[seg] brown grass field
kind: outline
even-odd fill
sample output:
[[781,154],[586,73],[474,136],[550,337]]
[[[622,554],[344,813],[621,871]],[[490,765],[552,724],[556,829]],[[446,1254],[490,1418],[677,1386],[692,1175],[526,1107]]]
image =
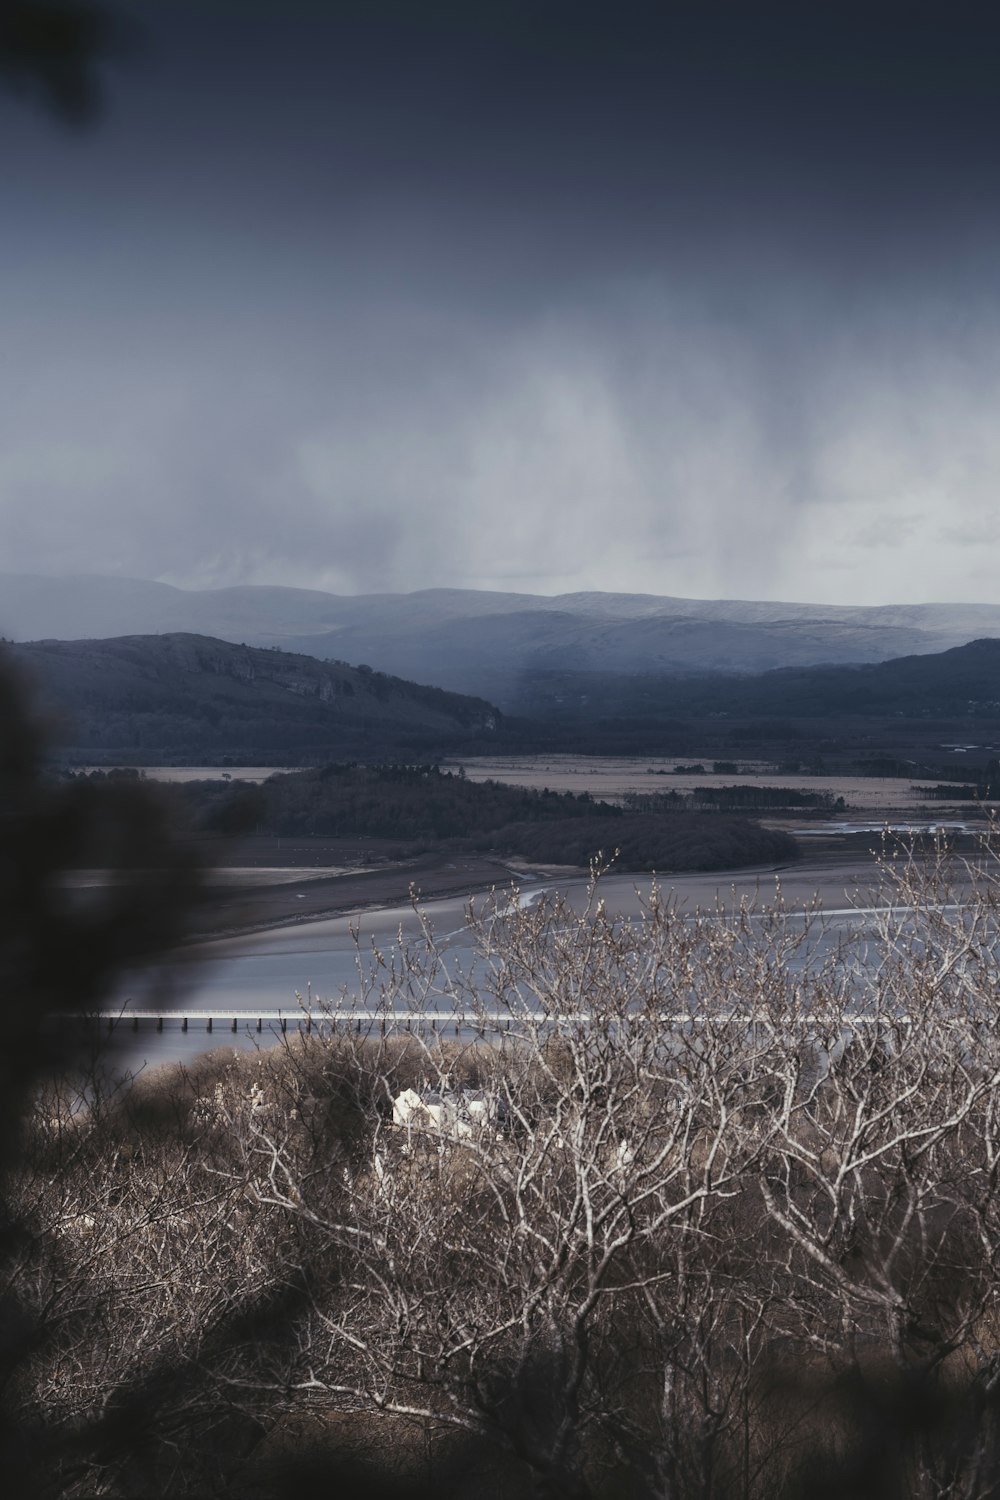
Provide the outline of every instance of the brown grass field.
[[[849,811],[880,818],[899,811],[911,812],[926,809],[931,817],[942,814],[941,800],[924,797],[905,779],[838,775],[781,774],[763,769],[763,763],[739,762],[744,768],[740,774],[675,774],[674,767],[692,763],[692,758],[596,757],[565,755],[477,758],[460,762],[468,779],[475,781],[494,780],[521,787],[576,793],[588,792],[595,798],[618,803],[626,793],[690,792],[699,788],[744,785],[763,787],[786,787],[810,793],[829,793],[833,798],[843,797]],[[961,780],[961,768],[956,768],[956,780]]]

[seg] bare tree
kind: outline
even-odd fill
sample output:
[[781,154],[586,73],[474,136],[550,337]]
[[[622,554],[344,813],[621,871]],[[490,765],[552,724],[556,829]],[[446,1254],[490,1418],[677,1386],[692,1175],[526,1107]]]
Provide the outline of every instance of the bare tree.
[[[306,1225],[329,1273],[311,1277],[311,1312],[281,1399],[369,1408],[462,1428],[516,1454],[543,1493],[588,1493],[606,1463],[647,1494],[772,1495],[821,1432],[800,1405],[782,1426],[763,1372],[797,1361],[807,1381],[890,1366],[908,1380],[975,1383],[985,1402],[996,1380],[996,1103],[1000,1064],[993,1002],[996,881],[982,870],[962,902],[949,901],[945,855],[884,868],[877,928],[864,951],[824,959],[811,943],[820,917],[749,903],[686,916],[654,889],[638,922],[611,917],[595,891],[582,914],[557,900],[528,907],[504,899],[470,915],[480,954],[473,974],[454,974],[432,940],[403,957],[375,954],[364,999],[382,1007],[373,1028],[340,1011],[334,1041],[318,1041],[350,1084],[366,1125],[326,1163],[303,1159],[303,1133],[258,1115],[248,1122],[240,1168],[257,1202]],[[473,1084],[491,1103],[479,1125],[436,1105]],[[429,1104],[403,1127],[392,1122],[392,1101],[407,1085]],[[913,1482],[938,1495],[930,1454],[913,1451]],[[439,1035],[411,1018],[447,1001]],[[454,1017],[471,1042],[443,1041]]]
[[[473,976],[450,974],[432,939],[392,964],[376,953],[365,1000],[380,982],[379,1018],[359,1035],[352,1014],[340,1013],[332,1051],[367,1112],[362,1151],[334,1156],[319,1169],[302,1158],[303,1136],[260,1115],[249,1121],[241,1167],[258,1202],[307,1223],[333,1273],[314,1285],[313,1313],[304,1331],[290,1399],[347,1403],[460,1427],[512,1452],[534,1474],[540,1493],[589,1494],[593,1464],[604,1458],[651,1493],[689,1493],[692,1472],[710,1475],[733,1440],[737,1389],[747,1386],[765,1325],[760,1294],[733,1296],[739,1254],[720,1254],[720,1241],[741,1219],[747,1186],[769,1143],[757,1117],[775,1102],[769,1093],[778,1015],[793,1002],[785,957],[804,940],[783,909],[683,915],[654,889],[638,923],[616,919],[599,903],[596,884],[588,908],[576,914],[560,899],[526,909],[504,898],[469,914],[480,954]],[[425,1100],[446,1101],[469,1083],[489,1102],[478,1123],[429,1104],[403,1127],[392,1121],[392,1099],[408,1084]],[[442,1032],[453,1022],[482,1040],[449,1044],[411,1018],[443,1000]],[[721,1340],[731,1352],[741,1339],[742,1357],[712,1364]]]

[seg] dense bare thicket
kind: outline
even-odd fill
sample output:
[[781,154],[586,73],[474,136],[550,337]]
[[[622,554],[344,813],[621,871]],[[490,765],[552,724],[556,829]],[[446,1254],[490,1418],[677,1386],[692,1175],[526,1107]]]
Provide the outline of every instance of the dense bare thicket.
[[[822,923],[772,903],[685,914],[653,889],[636,921],[606,912],[597,886],[587,911],[503,897],[469,913],[480,951],[472,974],[458,974],[430,935],[416,951],[362,955],[358,999],[333,1008],[329,1026],[272,1053],[215,1059],[198,1074],[159,1075],[73,1112],[58,1089],[39,1100],[16,1189],[30,1237],[12,1274],[47,1332],[17,1383],[17,1400],[55,1435],[87,1434],[40,1473],[38,1493],[268,1492],[267,1456],[306,1431],[336,1452],[346,1440],[450,1492],[701,1497],[887,1494],[978,1498],[998,1490],[1000,1027],[995,996],[998,886],[992,866],[956,872],[943,852],[936,861],[887,861],[863,942],[839,949],[818,942]],[[121,1395],[153,1390],[137,1428]],[[462,1454],[476,1479],[456,1478]]]

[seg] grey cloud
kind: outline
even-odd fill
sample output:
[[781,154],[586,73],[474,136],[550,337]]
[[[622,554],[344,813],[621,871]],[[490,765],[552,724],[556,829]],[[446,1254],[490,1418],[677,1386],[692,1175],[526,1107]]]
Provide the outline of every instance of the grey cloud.
[[[279,29],[268,6],[176,3],[149,6],[158,67],[119,84],[105,134],[71,150],[16,114],[4,115],[12,171],[1,192],[0,303],[6,337],[0,375],[0,556],[5,569],[116,571],[196,584],[283,582],[353,591],[439,584],[881,600],[965,595],[970,535],[990,554],[999,456],[1000,308],[991,184],[999,131],[988,48],[959,3],[954,27],[928,51],[921,11],[902,35],[880,12],[866,16],[866,64],[859,75],[851,6],[839,9],[818,49],[801,5],[754,7],[702,7],[624,6],[609,30],[606,7],[548,5],[482,7],[298,6]],[[999,569],[980,585],[997,598]]]
[[[64,363],[53,380],[46,355],[21,350],[20,386],[0,420],[0,542],[9,567],[121,571],[191,583],[285,581],[349,591],[459,583],[505,586],[530,574],[534,587],[803,596],[819,592],[839,550],[908,545],[906,589],[928,597],[956,572],[935,517],[947,505],[954,527],[973,527],[991,499],[1000,446],[993,430],[1000,375],[980,338],[958,342],[948,357],[866,346],[863,328],[825,349],[800,349],[791,365],[753,329],[661,300],[609,326],[562,315],[511,326],[431,313],[385,322],[375,307],[343,324],[336,348],[311,348],[297,377],[262,339],[251,372],[240,366],[244,348],[204,347],[195,366],[167,330],[139,380],[131,360],[113,355]],[[856,557],[852,599],[884,597],[885,576]]]

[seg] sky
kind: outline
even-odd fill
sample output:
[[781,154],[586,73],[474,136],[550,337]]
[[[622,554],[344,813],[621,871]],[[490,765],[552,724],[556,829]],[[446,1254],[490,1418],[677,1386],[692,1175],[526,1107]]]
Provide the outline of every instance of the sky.
[[103,109],[87,126],[66,125],[29,92],[0,91],[0,572],[111,573],[197,587],[272,582],[351,593],[447,586],[557,593],[583,589],[847,603],[1000,600],[1000,10],[964,0],[773,3],[768,0],[272,0],[110,0],[105,10],[130,23],[125,45],[96,64]]

